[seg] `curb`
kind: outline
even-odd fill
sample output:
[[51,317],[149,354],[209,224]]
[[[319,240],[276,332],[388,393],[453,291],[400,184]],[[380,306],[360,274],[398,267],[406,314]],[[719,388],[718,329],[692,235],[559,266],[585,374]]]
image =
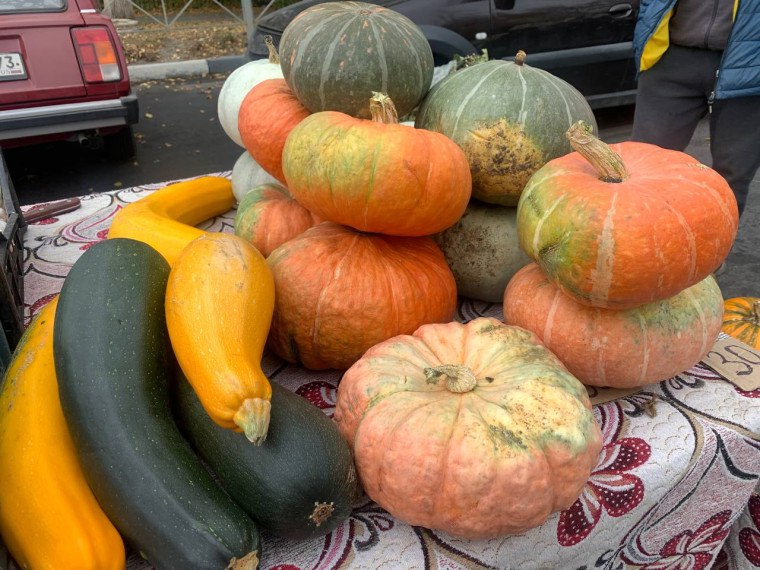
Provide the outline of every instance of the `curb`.
[[152,80],[158,80],[170,78],[181,78],[205,76],[211,74],[229,72],[244,64],[246,60],[245,55],[233,55],[216,58],[144,64],[128,65],[128,72],[131,83],[139,83]]

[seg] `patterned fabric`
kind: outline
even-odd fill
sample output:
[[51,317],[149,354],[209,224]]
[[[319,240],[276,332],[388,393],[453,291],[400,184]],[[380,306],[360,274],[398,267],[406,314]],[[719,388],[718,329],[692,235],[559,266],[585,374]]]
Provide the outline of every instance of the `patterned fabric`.
[[[520,535],[477,541],[457,539],[436,531],[410,526],[394,518],[366,497],[357,503],[349,519],[330,535],[309,541],[291,541],[264,534],[262,568],[284,570],[351,568],[462,569],[622,569],[695,570],[713,568],[744,570],[760,566],[760,497],[757,486],[760,473],[760,415],[757,407],[760,391],[741,391],[700,363],[689,371],[618,400],[594,406],[594,414],[602,429],[604,446],[597,465],[579,499],[566,511],[552,515],[543,525]],[[96,242],[107,238],[110,221],[119,209],[158,188],[160,184],[83,197],[80,210],[29,225],[25,237],[25,297],[27,321],[60,290],[68,270],[81,253]],[[339,372],[310,372],[266,354],[263,366],[269,377],[297,393],[331,416],[334,410]],[[503,318],[500,305],[461,300],[457,317],[462,322],[481,315]],[[233,211],[199,226],[207,230],[232,232]],[[151,566],[133,552],[127,566],[132,570],[148,570]]]

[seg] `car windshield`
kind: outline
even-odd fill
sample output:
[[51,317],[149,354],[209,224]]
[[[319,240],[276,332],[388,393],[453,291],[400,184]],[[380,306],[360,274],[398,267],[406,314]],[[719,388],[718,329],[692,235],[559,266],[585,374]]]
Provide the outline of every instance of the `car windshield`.
[[66,0],[0,0],[0,13],[42,12],[55,12],[63,10],[66,5]]

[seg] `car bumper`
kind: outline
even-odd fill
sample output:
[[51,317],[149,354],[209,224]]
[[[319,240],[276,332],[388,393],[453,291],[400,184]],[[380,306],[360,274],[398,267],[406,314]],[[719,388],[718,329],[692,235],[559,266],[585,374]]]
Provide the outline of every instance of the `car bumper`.
[[132,124],[137,122],[139,116],[137,94],[130,94],[119,99],[54,105],[0,111],[0,141],[65,133],[71,133]]

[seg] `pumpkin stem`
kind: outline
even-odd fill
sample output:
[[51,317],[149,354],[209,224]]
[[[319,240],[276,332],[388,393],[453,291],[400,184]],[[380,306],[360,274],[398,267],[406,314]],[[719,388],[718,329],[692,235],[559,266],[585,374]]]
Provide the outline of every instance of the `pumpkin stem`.
[[244,400],[240,408],[235,414],[233,418],[234,423],[242,430],[249,441],[258,446],[263,444],[267,435],[270,417],[271,401],[261,398],[250,398]]
[[272,37],[268,34],[264,39],[265,44],[268,50],[268,59],[269,63],[276,64],[280,64],[280,59],[276,49],[274,45]]
[[760,299],[756,299],[753,303],[752,308],[752,317],[755,324],[760,325]]
[[629,175],[621,157],[606,144],[594,135],[592,127],[584,121],[577,121],[567,130],[566,135],[573,149],[583,156],[598,172],[601,181],[613,183],[619,183],[627,179]]
[[377,92],[373,92],[373,95],[370,99],[370,106],[371,120],[378,123],[387,124],[398,124],[399,121],[397,111],[393,102],[389,96],[383,93]]
[[316,527],[318,527],[323,523],[330,518],[334,510],[334,502],[322,503],[314,502],[314,509],[312,513],[308,518],[313,521]]
[[524,50],[519,50],[516,55],[514,59],[514,63],[519,66],[523,65],[527,56],[526,52],[522,51]]
[[469,367],[462,365],[453,365],[446,364],[435,367],[430,367],[423,369],[428,383],[437,383],[440,376],[446,376],[446,388],[450,391],[456,393],[464,393],[473,390],[477,384],[477,379]]
[[233,556],[225,570],[256,570],[259,565],[258,551],[253,551],[238,559]]

